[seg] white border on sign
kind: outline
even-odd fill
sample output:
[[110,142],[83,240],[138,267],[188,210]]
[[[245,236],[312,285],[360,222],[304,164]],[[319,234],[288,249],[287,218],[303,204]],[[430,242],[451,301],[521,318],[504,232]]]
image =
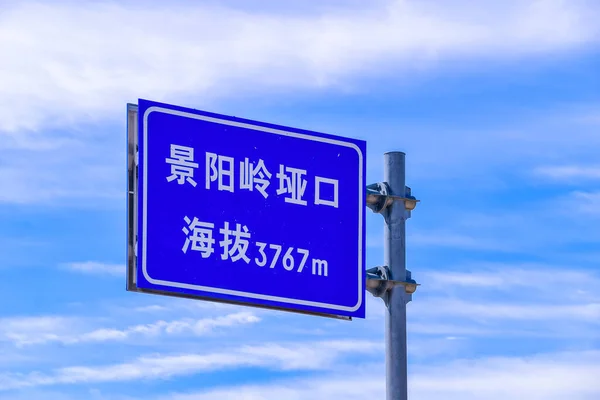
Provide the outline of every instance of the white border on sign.
[[159,112],[226,125],[255,130],[286,136],[326,143],[352,148],[357,151],[359,158],[359,205],[363,204],[364,183],[363,168],[364,157],[359,147],[355,144],[333,139],[286,131],[261,126],[215,118],[156,106],[152,106],[147,109],[144,115],[143,140],[144,157],[143,162],[143,187],[142,242],[142,270],[147,281],[153,284],[177,288],[203,291],[208,292],[290,304],[324,308],[334,310],[352,312],[358,310],[362,304],[363,298],[363,291],[362,284],[364,272],[362,261],[363,218],[364,208],[359,206],[358,265],[358,303],[352,307],[267,295],[182,283],[155,279],[150,277],[147,271],[146,261],[147,239],[147,197],[148,123],[148,117],[153,112]]

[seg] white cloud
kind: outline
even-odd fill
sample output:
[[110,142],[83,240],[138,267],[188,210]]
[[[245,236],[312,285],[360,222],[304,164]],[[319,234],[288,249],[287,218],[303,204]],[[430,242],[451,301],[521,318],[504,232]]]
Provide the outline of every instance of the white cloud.
[[[447,399],[452,400],[499,400],[503,399],[558,400],[566,398],[576,400],[591,400],[600,397],[600,384],[597,378],[600,374],[600,352],[573,352],[544,354],[531,357],[486,358],[458,360],[431,365],[416,365],[411,367],[408,385],[410,398],[429,400]],[[159,400],[206,400],[211,399],[234,400],[322,400],[334,398],[365,400],[385,397],[385,378],[382,365],[368,370],[357,366],[354,371],[349,370],[336,374],[329,374],[323,377],[270,382],[265,384],[215,388],[202,391],[158,396]]]
[[595,180],[600,179],[600,166],[590,166],[568,165],[562,166],[548,166],[538,167],[534,169],[533,173],[538,176],[548,178],[562,182],[570,182],[584,180]]
[[[0,16],[0,53],[7,55],[0,73],[0,135],[4,163],[0,167],[0,203],[43,204],[94,207],[122,207],[124,181],[122,153],[113,150],[122,144],[125,103],[143,97],[202,108],[216,108],[216,102],[267,92],[278,97],[301,90],[361,90],[361,76],[388,77],[400,84],[441,65],[449,69],[448,59],[503,60],[579,49],[597,40],[596,16],[600,10],[583,0],[560,1],[512,0],[475,5],[465,0],[433,1],[391,0],[365,3],[354,8],[337,2],[337,8],[301,6],[302,12],[262,11],[194,3],[165,5],[156,2],[140,7],[133,2],[109,3],[87,2],[14,2],[7,4]],[[477,158],[488,160],[491,143],[510,143],[511,152],[542,153],[539,139],[531,147],[531,135],[520,127],[513,137],[504,132],[482,135],[479,128],[467,133],[435,129],[435,147],[423,132],[404,142],[419,165],[414,176],[425,178],[442,173],[472,177]],[[463,164],[468,160],[468,173],[456,173],[451,164]],[[556,145],[544,130],[543,146]],[[578,142],[596,137],[573,132]],[[456,134],[472,145],[458,148]],[[102,132],[94,129],[96,121],[104,123]],[[489,185],[490,176],[480,171]],[[441,159],[446,160],[444,168],[438,167]],[[565,147],[564,134],[560,133],[561,143]]]
[[600,276],[593,271],[576,270],[571,267],[560,267],[537,264],[526,264],[486,263],[488,262],[469,266],[460,270],[451,269],[423,271],[419,272],[420,277],[429,286],[437,289],[454,286],[463,287],[479,287],[489,289],[512,290],[542,290],[551,291],[560,286],[567,288],[571,291],[587,288],[592,288],[600,290]]
[[549,320],[557,322],[574,321],[600,322],[600,303],[566,304],[524,304],[520,302],[516,304],[485,301],[467,301],[445,298],[440,298],[433,300],[422,300],[412,305],[413,311],[421,317],[428,316],[461,317],[475,320],[488,319],[496,319],[533,322],[531,321],[545,321]]
[[[570,255],[582,255],[587,249],[573,251],[571,246],[579,246],[584,243],[595,244],[600,242],[600,230],[595,229],[596,221],[588,216],[599,216],[600,205],[599,198],[594,192],[577,192],[552,198],[540,198],[545,193],[538,193],[532,200],[526,197],[516,196],[509,191],[500,190],[489,192],[474,190],[471,195],[474,202],[464,206],[459,199],[448,200],[444,197],[433,197],[427,201],[428,206],[426,220],[427,225],[442,228],[407,228],[407,246],[449,249],[460,251],[465,255],[471,254],[475,251],[491,251],[505,255],[527,255],[546,262],[554,262],[556,257],[562,257],[561,261],[568,269],[573,267]],[[495,195],[499,202],[489,203],[490,199],[481,200],[489,195]],[[413,218],[423,218],[413,214]],[[493,175],[497,171],[488,171]]]
[[418,232],[414,233],[409,231],[407,234],[407,244],[418,246],[429,246],[446,247],[466,249],[477,250],[499,250],[504,251],[508,250],[508,246],[503,243],[485,238],[470,236],[465,234],[454,232],[431,231],[429,232]]
[[572,266],[563,267],[539,264],[481,263],[471,262],[459,269],[455,267],[436,270],[417,270],[416,278],[422,285],[410,305],[408,330],[416,334],[432,336],[455,335],[474,338],[541,337],[574,342],[583,338],[592,338],[600,335],[600,297],[596,296],[600,288],[600,276],[594,270],[576,269]]
[[[472,323],[468,324],[461,320],[447,323],[435,322],[425,319],[422,321],[410,321],[407,327],[407,331],[416,335],[441,336],[477,337],[496,337],[499,335],[507,335],[507,329],[500,329],[496,326],[492,327],[482,327]],[[515,330],[509,331],[513,335],[522,336],[526,335],[526,332]]]
[[[34,390],[20,390],[17,392],[11,392],[6,395],[0,395],[0,400],[29,400],[33,399],[56,400],[80,400],[82,396],[75,394],[44,390]],[[111,397],[111,400],[137,400],[131,397],[127,398],[120,396],[116,397]],[[85,398],[91,400],[104,400],[107,398],[101,397],[91,396]]]
[[203,335],[222,327],[230,327],[258,323],[261,319],[249,312],[241,312],[212,318],[194,319],[187,318],[170,321],[158,321],[153,323],[130,326],[123,329],[109,328],[103,328],[84,331],[82,321],[74,318],[52,317],[38,317],[5,319],[0,329],[0,338],[14,343],[18,346],[37,345],[55,342],[68,345],[83,343],[96,343],[112,341],[122,341],[130,339],[145,337],[154,337],[160,335],[180,335],[184,334]]
[[126,271],[124,265],[118,264],[110,264],[91,261],[85,262],[76,262],[70,263],[63,265],[68,269],[77,272],[88,274],[97,274],[104,275],[123,276],[124,278]]
[[44,316],[42,317],[21,317],[5,318],[1,320],[0,325],[3,329],[10,330],[14,329],[17,330],[29,330],[33,331],[38,330],[52,330],[60,328],[66,325],[71,325],[75,322],[75,318],[56,316]]
[[[484,315],[480,311],[470,316],[465,313],[448,313],[436,315],[432,313],[424,313],[422,318],[409,318],[407,329],[415,337],[424,337],[439,338],[455,337],[469,340],[467,347],[472,350],[473,346],[488,345],[494,341],[506,342],[518,341],[526,339],[544,339],[550,348],[567,343],[576,344],[594,340],[600,335],[600,329],[596,321],[592,318],[562,318],[563,312],[557,315],[548,315],[547,310],[541,310],[547,314],[533,319],[521,318],[507,318],[502,315],[494,314],[498,309],[490,310],[490,315]],[[449,352],[456,348],[449,346],[445,349]],[[520,312],[519,308],[515,308],[511,311]],[[425,303],[429,305],[435,305],[435,303]],[[532,308],[526,311],[534,311]]]
[[274,344],[266,344],[262,346],[244,346],[226,351],[202,354],[178,354],[146,356],[127,363],[93,367],[77,366],[61,368],[47,374],[36,372],[25,374],[14,374],[10,373],[0,374],[0,390],[7,390],[31,387],[64,384],[84,384],[110,382],[120,382],[144,379],[161,379],[170,377],[188,375],[225,369],[231,369],[243,367],[272,368],[282,370],[330,370],[347,355],[358,354],[373,354],[373,350],[380,350],[381,345],[368,341],[341,340],[310,343]]
[[320,400],[339,398],[349,400],[356,400],[379,399],[385,397],[385,383],[381,375],[376,375],[372,373],[358,373],[349,371],[346,377],[336,376],[329,376],[325,379],[320,378],[314,379],[300,379],[261,385],[247,385],[230,388],[220,388],[193,393],[176,393],[158,397],[161,400],[210,400],[214,399],[227,400]]
[[[409,372],[409,398],[428,400],[446,399],[451,400],[502,400],[506,399],[549,400],[561,400],[566,398],[574,400],[596,400],[600,395],[600,353],[594,351],[582,352],[549,353],[526,357],[498,357],[463,359],[439,362],[434,365],[412,365]],[[261,384],[229,385],[202,389],[159,394],[143,398],[154,400],[305,400],[324,400],[334,398],[342,398],[350,400],[368,400],[385,397],[385,369],[383,365],[358,363],[351,367],[347,365],[326,373],[309,377],[267,381]],[[134,398],[113,394],[107,389],[97,393],[109,398],[134,400]],[[122,371],[127,375],[134,375],[138,369]],[[55,392],[56,399],[72,399],[66,395],[61,396]],[[38,391],[39,396],[30,398],[42,398],[46,392]],[[83,374],[79,378],[91,377]],[[182,369],[192,365],[187,363]]]
[[142,96],[163,100],[233,95],[241,89],[251,91],[278,88],[317,88],[348,85],[356,74],[397,73],[398,69],[415,71],[435,65],[442,59],[472,57],[500,58],[569,50],[597,40],[596,8],[581,0],[559,1],[507,1],[477,4],[463,0],[442,2],[397,0],[377,4],[371,8],[339,8],[318,13],[289,15],[194,4],[165,5],[158,3],[139,6],[133,4],[56,2],[52,4],[17,2],[4,9],[0,19],[0,53],[5,55],[0,78],[0,131],[14,131],[111,118],[122,118],[124,103]]
[[170,309],[166,307],[161,305],[149,305],[147,306],[142,306],[134,308],[133,312],[164,312],[169,310]]
[[595,229],[597,222],[596,217],[600,216],[600,190],[598,190],[596,185],[585,185],[581,189],[568,192],[559,195],[547,201],[542,205],[548,214],[552,212],[559,217],[560,223],[562,228],[560,234],[556,236],[564,240],[569,237],[566,232],[567,228],[575,228],[572,232],[579,235],[578,242],[597,242],[599,230]]
[[[76,139],[49,149],[11,149],[8,141],[4,141],[5,135],[0,141],[0,148],[3,162],[0,166],[0,203],[34,204],[49,203],[79,207],[102,204],[119,200],[122,205],[125,200],[125,192],[118,187],[119,177],[124,180],[124,169],[125,161],[121,159],[121,154],[114,152],[111,135],[104,135],[104,139],[90,138],[75,131]],[[60,143],[62,133],[54,135],[48,134],[46,140],[51,142],[56,135]],[[35,134],[30,143],[36,143],[39,135]]]
[[600,191],[590,192],[580,191],[576,191],[571,194],[571,199],[570,204],[574,211],[588,215],[600,215]]
[[42,316],[40,317],[20,317],[4,318],[0,320],[0,340],[10,341],[17,345],[21,345],[33,342],[43,342],[52,341],[64,335],[69,335],[70,331],[82,329],[86,324],[81,318],[58,316]]
[[424,399],[434,399],[441,398],[453,400],[484,399],[492,400],[509,398],[535,400],[556,400],[565,398],[581,400],[590,400],[600,397],[600,383],[597,378],[600,374],[600,352],[585,352],[559,353],[527,357],[501,358],[491,358],[476,360],[462,360],[434,367],[420,366],[411,379],[410,388],[413,396]]
[[105,305],[107,314],[121,318],[129,318],[134,313],[144,318],[154,315],[162,319],[171,318],[175,315],[197,318],[203,318],[209,316],[215,317],[232,314],[236,314],[240,312],[240,308],[251,311],[252,314],[260,317],[277,314],[279,312],[266,309],[242,307],[238,305],[210,301],[196,300],[166,296],[152,296],[148,297],[144,296],[135,296],[126,301],[123,299],[114,300]]

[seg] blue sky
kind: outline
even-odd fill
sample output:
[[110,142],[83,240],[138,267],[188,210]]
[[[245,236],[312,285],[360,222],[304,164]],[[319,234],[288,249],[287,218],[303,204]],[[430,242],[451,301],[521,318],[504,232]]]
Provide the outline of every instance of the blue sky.
[[[0,385],[0,399],[235,400],[371,399],[384,397],[383,306],[380,300],[368,297],[366,320],[342,321],[125,292],[125,104],[142,98],[367,140],[369,182],[382,180],[384,151],[399,150],[407,153],[407,181],[421,202],[407,224],[407,263],[421,286],[408,307],[410,395],[415,399],[597,399],[600,395],[600,83],[600,6],[595,0],[411,1],[277,1],[130,2],[58,2],[0,1]],[[368,213],[367,265],[379,265],[383,258],[381,217]]]

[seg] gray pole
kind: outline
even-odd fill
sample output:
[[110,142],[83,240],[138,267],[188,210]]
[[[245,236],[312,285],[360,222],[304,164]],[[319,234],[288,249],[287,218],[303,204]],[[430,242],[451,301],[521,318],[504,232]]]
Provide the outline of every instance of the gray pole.
[[[386,400],[407,400],[407,345],[406,316],[407,294],[403,286],[395,286],[388,291],[384,299],[387,305],[385,338],[386,346]],[[406,210],[404,201],[395,201],[384,211],[385,229],[385,248],[384,252],[385,262],[390,271],[390,279],[403,281],[407,279],[405,253],[405,222],[408,214]],[[405,197],[406,193],[405,180],[405,154],[401,152],[389,152],[384,154],[385,167],[384,172],[385,180],[389,185],[390,195]]]

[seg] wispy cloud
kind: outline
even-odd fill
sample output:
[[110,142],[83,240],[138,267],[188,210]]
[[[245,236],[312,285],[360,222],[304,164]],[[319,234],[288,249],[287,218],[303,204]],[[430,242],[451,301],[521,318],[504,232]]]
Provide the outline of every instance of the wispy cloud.
[[125,266],[121,264],[116,264],[104,263],[92,261],[87,261],[85,262],[76,262],[64,264],[64,268],[75,272],[79,272],[87,274],[92,274],[107,275],[118,276],[125,277]]
[[567,182],[577,182],[583,180],[596,180],[600,179],[600,166],[594,165],[590,166],[570,165],[565,165],[563,166],[544,166],[538,167],[533,170],[533,174],[537,176],[551,179],[562,183]]
[[[29,390],[24,390],[14,391],[0,395],[0,400],[28,400],[33,399],[56,400],[81,400],[81,394],[77,393],[77,394],[46,390],[31,389]],[[85,398],[91,400],[106,400],[109,398],[101,396],[96,390],[91,389]],[[117,395],[109,397],[112,400],[139,400],[131,397]]]
[[130,381],[144,379],[158,379],[176,376],[181,376],[243,367],[272,368],[282,370],[329,370],[348,355],[357,354],[372,354],[373,350],[380,349],[381,345],[368,341],[339,340],[313,343],[267,344],[260,346],[244,346],[226,351],[201,354],[179,354],[147,356],[126,363],[103,366],[75,366],[58,369],[46,374],[37,372],[28,374],[0,374],[0,391],[31,387],[64,384],[81,384]]
[[[50,149],[19,149],[5,148],[1,149],[3,162],[0,166],[0,204],[56,204],[80,207],[109,203],[125,199],[125,194],[118,188],[119,178],[123,176],[120,166],[124,165],[120,154],[114,152],[113,138],[105,132],[101,139],[95,138],[93,140],[82,135],[68,144]],[[54,133],[46,132],[46,140],[50,141],[55,138],[60,142],[64,133]],[[112,148],[112,151],[99,151],[100,148],[107,149]],[[37,142],[37,135],[31,142]]]
[[573,206],[574,210],[581,213],[589,215],[593,215],[597,216],[600,215],[600,191],[587,192],[585,191],[576,191],[571,194],[571,206]]
[[151,337],[162,335],[181,335],[185,334],[204,335],[218,328],[245,325],[259,322],[260,318],[249,312],[242,312],[211,318],[205,318],[196,320],[188,318],[170,321],[157,321],[153,323],[130,326],[122,329],[106,328],[87,330],[82,329],[82,323],[74,318],[48,317],[33,317],[27,318],[5,319],[0,330],[0,340],[6,340],[14,343],[18,346],[37,345],[51,343],[58,343],[69,345],[84,343],[97,343],[115,341],[123,341],[136,338]]
[[[551,260],[559,255],[565,256],[568,248],[583,243],[600,243],[600,230],[595,229],[596,221],[588,216],[598,216],[600,197],[594,192],[579,191],[552,197],[542,197],[545,193],[537,194],[540,198],[529,200],[525,198],[479,204],[462,207],[460,203],[447,203],[443,200],[432,199],[429,208],[430,214],[428,224],[430,228],[407,228],[407,245],[443,249],[461,250],[466,254],[465,250],[495,252],[504,256],[520,254],[535,257],[540,260]],[[493,193],[498,196],[514,196],[507,191]],[[572,253],[582,255],[585,249]],[[432,221],[443,221],[443,225],[439,223],[432,224]]]
[[213,97],[246,89],[347,87],[356,74],[396,73],[399,68],[413,73],[438,65],[440,60],[461,57],[515,57],[573,49],[597,40],[597,9],[584,1],[507,1],[476,5],[464,0],[449,2],[390,1],[374,3],[372,8],[359,7],[309,13],[288,14],[247,11],[188,3],[169,6],[153,3],[141,8],[128,3],[86,3],[58,2],[48,5],[37,2],[15,2],[2,13],[1,54],[8,54],[0,78],[3,89],[0,99],[0,131],[36,130],[43,126],[121,116],[124,103],[142,96],[165,100],[208,93]]
[[158,305],[154,304],[156,305],[140,306],[135,308],[134,311],[137,312],[150,312],[148,313],[157,312],[164,312],[169,310],[169,308],[165,306],[161,305]]
[[432,335],[438,337],[450,335],[476,338],[539,337],[576,341],[582,338],[591,338],[600,334],[600,296],[595,295],[600,289],[600,275],[592,270],[537,264],[484,263],[471,263],[460,269],[452,268],[419,272],[418,279],[422,284],[420,293],[410,305],[408,329],[418,335]]
[[429,246],[446,247],[476,250],[508,250],[508,246],[506,244],[486,238],[471,236],[456,232],[451,232],[432,231],[428,232],[418,232],[414,233],[410,232],[407,235],[407,239],[411,245],[420,246]]
[[[409,377],[409,397],[427,400],[447,399],[452,400],[497,400],[509,398],[535,400],[558,400],[566,398],[580,400],[592,400],[600,397],[600,384],[597,377],[600,372],[600,354],[596,352],[572,352],[568,353],[551,353],[528,357],[499,357],[468,359],[440,362],[435,365],[412,365]],[[353,370],[348,370],[341,373],[330,373],[325,376],[274,381],[258,385],[243,385],[232,387],[222,387],[187,393],[174,393],[158,396],[158,400],[207,400],[212,399],[235,400],[240,399],[273,400],[287,399],[292,400],[322,400],[339,397],[354,400],[364,400],[385,397],[385,380],[382,365],[375,365],[368,368],[358,366]]]
[[520,302],[518,304],[484,301],[476,303],[472,301],[467,301],[443,298],[435,300],[422,300],[412,305],[414,312],[422,317],[427,316],[461,317],[476,320],[487,320],[496,319],[522,321],[552,321],[556,322],[573,321],[585,321],[595,323],[600,323],[600,303],[570,304],[566,305],[556,304],[524,304]]
[[585,270],[578,270],[566,266],[562,267],[533,263],[529,264],[493,263],[486,262],[484,263],[467,265],[460,269],[447,269],[443,271],[433,270],[419,272],[422,280],[426,282],[428,286],[438,289],[454,286],[463,287],[477,287],[489,289],[512,290],[525,287],[529,290],[551,290],[559,286],[568,287],[572,291],[590,288],[600,289],[600,276],[595,271]]
[[210,400],[214,399],[229,400],[249,399],[256,400],[322,400],[334,398],[341,398],[349,400],[365,400],[385,397],[385,382],[381,375],[364,371],[359,372],[349,370],[345,377],[338,375],[329,375],[324,378],[300,379],[280,381],[259,385],[243,385],[232,388],[223,387],[192,393],[175,393],[158,397],[158,400]]
[[[581,185],[581,189],[567,192],[549,200],[543,206],[548,210],[554,209],[556,214],[560,215],[561,219],[565,221],[561,224],[567,229],[573,223],[579,228],[580,234],[579,242],[587,242],[598,237],[595,233],[599,232],[595,227],[597,223],[596,217],[600,216],[600,192],[595,185],[589,185],[585,186]],[[564,229],[562,229],[561,235],[566,239]]]
[[410,389],[413,396],[424,399],[434,399],[441,398],[454,400],[463,399],[488,399],[492,400],[510,398],[538,400],[556,400],[566,398],[582,400],[591,400],[600,396],[600,384],[597,378],[600,373],[600,352],[571,352],[569,353],[554,353],[528,357],[503,357],[468,360],[461,360],[433,367],[429,366],[418,366],[410,382]]
[[[202,4],[183,3],[167,7],[155,2],[140,8],[130,3],[21,2],[10,2],[0,17],[3,35],[0,41],[0,53],[9,55],[0,74],[0,134],[5,163],[0,166],[0,203],[48,204],[113,207],[125,197],[117,177],[122,177],[122,154],[113,150],[122,143],[115,132],[122,132],[124,104],[143,97],[201,108],[215,108],[217,102],[274,91],[284,97],[288,91],[362,90],[359,77],[393,74],[396,84],[433,71],[446,60],[463,59],[494,60],[568,51],[597,41],[596,16],[600,10],[584,0],[539,2],[513,0],[477,6],[465,0],[449,2],[391,0],[366,3],[356,7],[342,6],[292,13],[247,10]],[[484,135],[478,127],[468,132],[435,128],[435,149],[425,133],[405,142],[419,166],[414,169],[420,178],[444,175],[473,176],[473,162],[490,159],[490,150],[500,143],[511,150],[498,158],[504,161],[520,151],[527,158],[535,147],[535,154],[543,153],[540,146],[556,146],[556,137],[564,149],[565,134],[532,134],[530,127],[518,126],[512,136],[504,131]],[[576,144],[597,136],[578,133]],[[455,146],[461,141],[469,141],[470,146]],[[452,170],[460,163],[462,173]],[[115,28],[106,31],[108,22]]]
[[34,342],[42,342],[55,340],[64,335],[68,335],[70,331],[82,329],[86,324],[82,319],[76,317],[54,316],[39,316],[37,317],[20,317],[4,318],[0,320],[0,340],[9,341],[19,345]]
[[[600,384],[597,378],[600,374],[600,352],[583,351],[548,353],[525,357],[488,357],[442,361],[433,365],[417,364],[411,366],[409,376],[409,397],[427,400],[447,399],[452,400],[499,400],[509,398],[535,400],[561,400],[565,398],[576,400],[594,400],[600,396]],[[190,390],[159,394],[142,398],[154,400],[210,400],[214,399],[229,400],[324,400],[334,398],[342,398],[352,400],[364,400],[385,397],[385,385],[384,366],[380,364],[357,363],[351,367],[339,367],[334,371],[318,370],[321,374],[308,377],[271,380],[258,384],[230,384],[198,390]],[[45,385],[59,384],[51,380],[59,378],[63,383],[96,382],[106,377],[116,378],[116,374],[111,375],[107,370],[95,377],[85,370],[64,370],[65,375],[39,376],[36,382],[30,384]],[[178,372],[190,368],[197,360],[189,358],[178,360],[174,359],[153,369],[159,375],[179,361]],[[114,394],[108,389],[95,392],[99,398],[141,400],[141,397],[130,397]],[[124,381],[148,368],[137,366],[133,369],[123,369]],[[69,400],[77,398],[55,393],[51,399]],[[278,361],[262,364],[267,367],[280,365]],[[68,379],[66,374],[76,375],[77,379]],[[230,359],[223,359],[219,365],[225,365]],[[215,364],[210,363],[201,369],[209,368]],[[152,366],[153,360],[143,361]],[[32,377],[22,376],[23,382]],[[38,394],[46,394],[38,389]]]

